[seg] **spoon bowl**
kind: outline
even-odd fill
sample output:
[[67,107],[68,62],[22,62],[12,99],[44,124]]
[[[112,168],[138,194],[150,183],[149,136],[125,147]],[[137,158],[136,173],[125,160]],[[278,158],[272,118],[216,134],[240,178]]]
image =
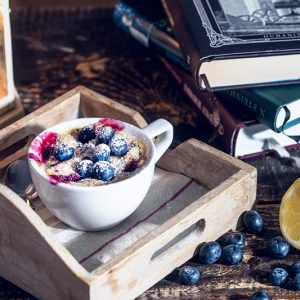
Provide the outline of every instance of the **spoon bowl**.
[[17,160],[9,165],[6,171],[5,176],[5,184],[22,198],[25,198],[27,201],[36,197],[36,195],[32,182],[30,174],[28,161],[23,159],[19,159],[21,160]]

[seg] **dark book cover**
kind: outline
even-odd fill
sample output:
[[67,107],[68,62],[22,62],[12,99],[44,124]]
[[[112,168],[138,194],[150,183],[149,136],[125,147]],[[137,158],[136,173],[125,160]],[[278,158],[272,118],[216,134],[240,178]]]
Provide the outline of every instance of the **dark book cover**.
[[248,89],[230,90],[217,93],[221,98],[242,109],[246,109],[254,113],[255,118],[260,122],[264,124],[276,132],[284,132],[296,140],[299,139],[300,119],[300,85],[289,85],[269,87],[263,87]]
[[[298,64],[300,51],[299,47],[300,37],[300,1],[288,0],[277,1],[273,0],[162,0],[164,7],[174,31],[189,64],[193,75],[200,88],[209,88],[213,90],[254,86],[284,84],[298,81],[300,77]],[[226,75],[231,75],[232,79],[226,78]]]
[[[269,87],[263,87],[248,89],[228,90],[223,92],[219,92],[221,99],[231,102],[231,108],[238,107],[242,110],[247,110],[253,113],[253,118],[264,124],[276,132],[286,131],[285,133],[291,132],[292,127],[296,126],[293,131],[293,137],[300,138],[297,132],[300,120],[296,102],[298,101],[300,107],[300,85],[289,85]],[[164,12],[160,1],[153,1],[151,6],[141,6],[141,1],[132,0],[130,1],[122,0],[115,6],[114,15],[115,23],[138,41],[162,55],[186,70],[188,70],[187,66],[184,61],[178,44],[173,35],[172,30],[164,16]],[[128,6],[129,2],[132,6]]]

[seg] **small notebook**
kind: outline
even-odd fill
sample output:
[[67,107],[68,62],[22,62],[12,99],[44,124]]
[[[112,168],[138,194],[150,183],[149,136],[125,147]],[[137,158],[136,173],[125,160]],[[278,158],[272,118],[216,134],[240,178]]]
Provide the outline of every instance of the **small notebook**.
[[74,229],[66,225],[54,216],[38,198],[33,203],[36,212],[47,225],[49,229],[52,233],[88,271],[91,271],[100,265],[109,261],[114,257],[132,245],[151,231],[159,226],[176,214],[181,211],[208,191],[207,189],[188,177],[156,168],[152,184],[148,193],[140,206],[133,214],[120,224],[110,229],[99,232],[85,232]]

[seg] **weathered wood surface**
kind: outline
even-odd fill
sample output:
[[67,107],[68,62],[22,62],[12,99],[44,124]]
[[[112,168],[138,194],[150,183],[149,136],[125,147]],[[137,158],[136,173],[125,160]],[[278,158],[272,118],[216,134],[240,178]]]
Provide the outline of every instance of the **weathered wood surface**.
[[[16,83],[27,112],[32,111],[45,103],[79,84],[83,84],[134,108],[143,114],[148,122],[160,117],[165,117],[175,125],[175,145],[191,137],[195,137],[207,141],[213,133],[207,129],[206,124],[186,97],[175,85],[173,80],[151,53],[133,41],[113,26],[111,19],[111,11],[89,10],[79,10],[34,11],[13,11],[13,40]],[[245,299],[258,288],[265,288],[276,299],[300,299],[300,294],[287,289],[273,287],[267,284],[266,273],[274,264],[290,264],[300,256],[298,251],[292,250],[287,258],[279,262],[268,258],[263,248],[265,243],[269,238],[280,234],[278,223],[278,212],[280,200],[285,190],[300,174],[299,170],[272,156],[256,159],[250,162],[258,168],[258,209],[265,219],[267,228],[259,237],[247,235],[247,245],[243,262],[240,266],[230,267],[219,264],[207,267],[198,264],[196,257],[188,263],[196,265],[203,271],[203,280],[199,286],[189,287],[180,285],[177,278],[178,270],[174,270],[169,276],[143,294],[139,299]],[[0,280],[0,298],[33,299],[30,295],[4,280]]]

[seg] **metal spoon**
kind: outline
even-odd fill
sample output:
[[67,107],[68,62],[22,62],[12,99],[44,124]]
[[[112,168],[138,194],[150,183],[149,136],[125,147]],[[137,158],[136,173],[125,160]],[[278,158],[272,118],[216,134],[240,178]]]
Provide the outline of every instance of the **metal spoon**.
[[30,205],[30,201],[38,197],[38,196],[33,186],[29,170],[28,160],[17,160],[9,165],[6,171],[5,176],[5,184],[10,188],[22,198]]

